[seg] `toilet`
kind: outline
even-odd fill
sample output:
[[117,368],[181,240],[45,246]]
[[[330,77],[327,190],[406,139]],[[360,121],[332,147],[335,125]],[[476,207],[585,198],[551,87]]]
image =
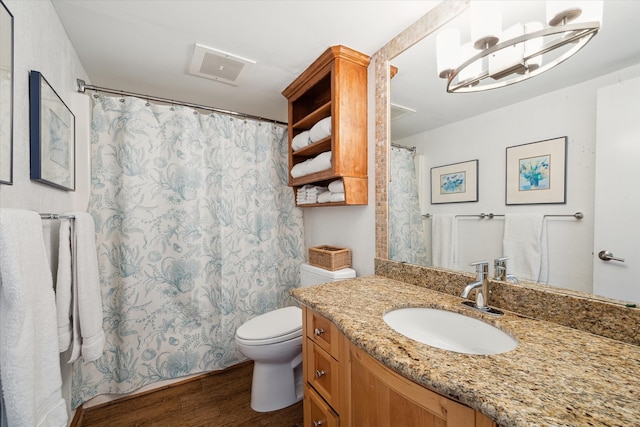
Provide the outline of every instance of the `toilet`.
[[[302,310],[294,305],[271,311],[250,319],[237,329],[235,339],[239,351],[248,358],[254,361],[251,398],[251,408],[258,412],[268,412],[284,408],[302,399]],[[357,277],[355,270],[348,268],[335,271],[331,271],[302,263],[300,275],[300,287],[304,287]]]

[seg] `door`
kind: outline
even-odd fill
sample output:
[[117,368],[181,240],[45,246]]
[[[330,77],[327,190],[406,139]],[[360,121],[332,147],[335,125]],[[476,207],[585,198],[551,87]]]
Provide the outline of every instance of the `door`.
[[[640,303],[640,123],[640,78],[633,78],[598,90],[597,111],[594,240],[593,274],[594,284],[594,293],[612,298]],[[625,260],[602,260],[598,254],[603,251],[609,251],[611,256]]]

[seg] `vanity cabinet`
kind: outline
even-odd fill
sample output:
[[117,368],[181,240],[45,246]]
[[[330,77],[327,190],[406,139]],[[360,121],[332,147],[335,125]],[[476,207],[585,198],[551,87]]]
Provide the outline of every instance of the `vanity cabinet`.
[[348,366],[342,356],[347,354],[348,342],[332,322],[315,312],[304,307],[303,312],[303,328],[305,335],[303,342],[304,422],[305,427],[349,425],[340,420],[348,420],[348,405],[344,403],[348,393],[348,374],[345,370]]
[[[368,56],[343,46],[333,46],[326,51],[281,93],[288,99],[288,133],[289,183],[296,195],[299,188],[306,184],[310,184],[325,187],[335,179],[343,179],[346,199],[342,202],[334,202],[307,204],[295,204],[304,207],[315,206],[364,205],[368,204],[367,151],[367,68],[370,60]],[[297,150],[293,149],[293,140],[299,134],[310,129],[321,120],[331,116],[331,135]],[[297,165],[331,150],[331,164],[329,169],[295,177],[291,176],[291,170]]]
[[306,335],[303,344],[304,387],[304,427],[328,426],[357,427],[361,426],[376,427],[402,426],[407,427],[498,427],[492,420],[471,408],[433,392],[405,378],[386,367],[349,341],[332,322],[307,307],[303,307],[303,327]]

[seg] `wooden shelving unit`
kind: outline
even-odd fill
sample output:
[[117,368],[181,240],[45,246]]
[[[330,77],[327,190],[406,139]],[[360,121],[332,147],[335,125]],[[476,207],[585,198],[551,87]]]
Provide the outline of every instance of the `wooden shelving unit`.
[[[342,178],[345,189],[345,201],[334,203],[302,204],[298,206],[306,207],[352,205],[364,205],[368,203],[367,150],[367,68],[370,60],[368,56],[343,46],[333,46],[327,50],[281,93],[288,99],[289,127],[289,172],[295,165],[328,151],[332,152],[331,169],[295,178],[289,175],[289,185],[293,187],[294,195],[298,188],[306,184],[325,186],[335,179]],[[321,120],[331,115],[332,135],[294,152],[292,148],[293,138],[300,133],[310,129]]]

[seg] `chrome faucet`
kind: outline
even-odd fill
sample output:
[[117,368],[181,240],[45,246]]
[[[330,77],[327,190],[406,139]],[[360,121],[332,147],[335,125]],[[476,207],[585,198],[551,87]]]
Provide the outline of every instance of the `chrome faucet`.
[[506,262],[510,257],[502,257],[494,260],[494,264],[495,278],[496,280],[507,281],[511,281],[517,284],[520,282],[515,275],[511,274],[507,274],[507,269]]
[[479,309],[486,309],[488,305],[489,294],[488,289],[488,261],[477,261],[469,264],[476,267],[476,275],[477,273],[476,281],[465,286],[461,294],[461,298],[467,298],[469,294],[473,289],[477,289],[476,300],[476,307]]

